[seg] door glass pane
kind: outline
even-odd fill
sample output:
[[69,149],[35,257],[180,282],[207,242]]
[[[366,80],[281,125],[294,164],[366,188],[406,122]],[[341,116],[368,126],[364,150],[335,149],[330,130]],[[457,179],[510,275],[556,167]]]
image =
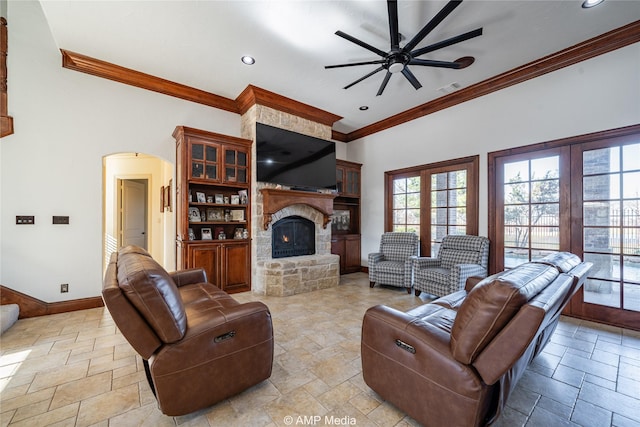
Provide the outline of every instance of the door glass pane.
[[236,151],[232,150],[225,150],[225,163],[229,165],[235,165],[236,163]]
[[[420,227],[420,177],[411,177],[409,178],[399,178],[393,180],[393,188],[394,192],[393,199],[393,209],[392,226],[393,230],[419,233]],[[352,190],[357,193],[357,187]]]
[[620,171],[619,164],[619,147],[610,147],[601,149],[585,151],[583,154],[583,169],[582,173],[585,175],[599,174],[603,173],[616,172]]
[[192,162],[192,177],[197,178],[198,178],[202,177],[203,173],[203,169],[204,167],[202,163],[196,162]]
[[583,179],[583,196],[585,201],[594,200],[618,199],[620,196],[620,192],[618,175],[605,174],[607,175],[585,176]]
[[446,208],[435,208],[431,210],[431,224],[435,225],[440,224],[440,225],[445,224],[446,226],[447,218],[447,213],[448,209]]
[[616,201],[612,202],[583,202],[583,224],[586,226],[615,226],[618,218],[620,206],[619,202]]
[[623,276],[624,281],[629,282],[635,282],[640,285],[640,256],[623,256],[623,267],[624,269]]
[[438,174],[432,174],[431,177],[431,184],[432,182],[431,189],[434,190],[440,190],[447,189],[447,174],[445,173],[440,173]]
[[620,308],[620,287],[619,283],[608,281],[588,278],[584,285],[584,302],[602,305],[616,308]]
[[640,285],[636,284],[631,284],[625,283],[623,286],[624,297],[624,301],[623,308],[629,310],[640,311]]
[[246,169],[238,169],[237,174],[238,172],[238,182],[243,183],[247,183],[247,173]]
[[540,252],[548,252],[560,250],[559,210],[560,194],[559,165],[559,155],[504,164],[504,171],[505,180],[502,184],[504,189],[504,204],[503,208],[505,267],[509,268],[531,260],[533,256],[538,256]]
[[407,198],[406,194],[398,194],[400,195],[395,195],[393,198],[393,208],[396,209],[402,209],[407,207]]
[[623,170],[626,171],[636,170],[640,169],[640,165],[638,164],[640,157],[640,143],[634,144],[627,145],[623,147]]
[[467,188],[467,175],[466,170],[460,170],[458,171],[449,172],[448,177],[449,181],[449,188]]
[[206,167],[206,178],[209,179],[217,179],[217,167],[214,165],[207,164]]
[[239,151],[237,154],[238,156],[238,165],[241,166],[247,166],[247,154]]
[[593,266],[589,272],[589,276],[598,278],[615,279],[620,279],[620,257],[617,255],[584,253],[584,260],[593,263]]
[[640,199],[640,172],[628,172],[623,174],[623,199]]

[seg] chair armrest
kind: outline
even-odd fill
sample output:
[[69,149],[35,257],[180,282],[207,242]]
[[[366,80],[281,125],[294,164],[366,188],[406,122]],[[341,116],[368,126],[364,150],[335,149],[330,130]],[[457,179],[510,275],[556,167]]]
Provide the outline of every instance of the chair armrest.
[[487,276],[487,270],[479,264],[457,264],[452,267],[451,272],[451,283],[452,291],[456,291],[460,290],[465,289],[465,284],[468,278],[474,276],[482,277],[483,278]]
[[168,374],[175,371],[177,366],[182,366],[183,371],[189,367],[196,366],[221,358],[228,356],[230,349],[234,348],[234,343],[241,347],[258,346],[270,342],[269,347],[273,349],[273,332],[271,315],[267,306],[261,302],[254,301],[231,306],[219,307],[191,316],[189,326],[183,339],[174,343],[166,345],[154,355],[152,363],[154,376]]
[[185,285],[201,283],[206,283],[207,279],[205,270],[201,268],[196,268],[192,269],[189,269],[177,271],[169,273],[169,274],[175,282],[176,286],[180,287]]
[[371,266],[371,265],[383,260],[384,260],[384,255],[381,253],[369,253],[368,256],[368,265]]
[[437,268],[441,266],[441,262],[438,258],[424,257],[413,257],[413,269]]
[[[434,306],[434,310],[442,310],[443,316],[434,313],[428,317],[434,320],[433,324],[425,318],[418,318],[384,305],[379,305],[371,308],[365,313],[362,330],[362,352],[363,374],[366,380],[368,376],[380,376],[380,369],[390,373],[389,367],[401,365],[426,384],[437,384],[433,388],[434,392],[440,388],[452,390],[465,394],[464,389],[471,383],[481,388],[481,382],[474,369],[453,359],[450,348],[450,336],[439,323],[446,320],[448,309]],[[383,354],[390,366],[376,366],[375,363],[370,365],[371,356],[375,357],[376,354]],[[415,352],[408,351],[396,343],[397,339],[413,348]]]

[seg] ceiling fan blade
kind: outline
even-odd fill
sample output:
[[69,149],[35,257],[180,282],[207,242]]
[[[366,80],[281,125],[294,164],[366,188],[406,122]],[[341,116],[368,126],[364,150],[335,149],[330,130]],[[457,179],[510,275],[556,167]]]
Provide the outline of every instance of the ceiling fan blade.
[[409,68],[405,67],[402,71],[402,73],[405,77],[413,86],[416,90],[417,90],[422,87],[422,86],[415,76],[409,69]]
[[385,57],[387,53],[368,44],[352,36],[341,31],[336,31],[335,34],[341,37],[370,51],[375,53],[380,56]]
[[392,74],[391,72],[387,71],[387,73],[384,78],[382,83],[376,95],[377,96],[383,95],[382,94]]
[[418,59],[413,59],[409,61],[409,65],[414,65],[434,67],[458,69],[461,68],[461,64],[457,62],[452,62],[432,60]]
[[420,56],[426,53],[430,52],[446,47],[480,36],[483,32],[483,28],[478,28],[478,29],[444,40],[416,50],[412,51],[411,54],[414,57]]
[[399,49],[399,41],[398,16],[398,8],[396,0],[387,0],[388,11],[389,25],[391,45],[391,50]]
[[441,22],[456,8],[462,3],[462,0],[450,0],[440,11],[440,12],[427,23],[403,48],[405,52],[413,50],[415,46],[421,42],[437,25]]
[[344,87],[343,89],[347,89],[371,76],[384,69],[382,66],[364,76],[357,80]]
[[325,66],[324,68],[327,69],[338,68],[356,66],[365,65],[380,64],[385,63],[385,62],[384,58],[380,60],[366,61],[364,62],[350,63],[334,65]]

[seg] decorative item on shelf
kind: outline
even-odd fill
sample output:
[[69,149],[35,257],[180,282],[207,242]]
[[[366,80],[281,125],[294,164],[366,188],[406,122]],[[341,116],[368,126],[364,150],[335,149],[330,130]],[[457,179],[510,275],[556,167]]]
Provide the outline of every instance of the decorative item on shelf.
[[207,203],[213,204],[214,202],[214,197],[210,195],[208,195],[206,201],[207,199]]
[[205,222],[207,220],[206,211],[202,210],[201,212],[200,210],[201,216],[201,222]]
[[230,195],[231,199],[230,200],[231,204],[235,204],[236,205],[240,204],[240,196],[238,195]]
[[224,202],[224,204],[229,204],[230,199],[229,198],[228,196],[224,196],[223,200]]
[[226,235],[224,231],[220,231],[220,232],[217,237],[218,240],[224,240],[226,239]]
[[206,212],[207,212],[207,221],[221,221],[223,218],[223,213],[222,209],[218,208],[208,208]]
[[211,228],[202,228],[201,232],[201,236],[202,240],[211,240],[213,239],[212,235],[212,231]]
[[221,194],[216,194],[215,197],[215,203],[218,204],[223,204],[224,202],[224,196]]
[[244,239],[248,239],[249,237],[249,233],[247,228],[244,228],[242,234],[242,238]]
[[247,190],[240,190],[238,191],[239,199],[239,203],[243,205],[246,205],[248,200],[248,197]]
[[245,219],[244,210],[242,209],[234,209],[232,210],[231,211],[231,221],[244,221]]
[[231,214],[229,210],[225,210],[224,216],[224,220],[227,222],[231,221]]
[[218,236],[223,235],[225,239],[226,237],[226,235],[224,231],[224,227],[220,226],[216,226],[214,229],[214,237],[215,235],[216,239],[220,239],[220,237]]
[[239,227],[235,229],[234,236],[233,238],[236,239],[240,239],[244,238],[242,237],[244,229]]
[[206,197],[204,192],[196,192],[197,200],[198,203],[206,203]]
[[188,194],[188,202],[191,203],[193,198],[192,199],[192,194],[190,191]]
[[189,210],[189,221],[192,222],[201,222],[201,215],[199,209],[196,207],[190,207]]
[[189,228],[188,231],[188,239],[190,240],[194,240],[196,239],[195,234],[193,228]]

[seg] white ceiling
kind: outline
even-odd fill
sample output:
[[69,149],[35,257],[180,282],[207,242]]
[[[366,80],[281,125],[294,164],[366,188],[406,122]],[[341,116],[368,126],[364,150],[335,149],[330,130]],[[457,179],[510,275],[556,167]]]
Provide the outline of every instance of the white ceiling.
[[[424,46],[481,27],[485,28],[482,36],[425,55],[420,58],[452,61],[463,56],[474,56],[477,62],[463,70],[409,66],[424,87],[416,91],[401,74],[393,75],[382,96],[375,96],[385,74],[381,72],[347,90],[343,87],[378,67],[373,65],[324,70],[325,65],[380,59],[376,55],[334,34],[338,29],[384,51],[390,50],[386,1],[194,1],[116,1],[40,0],[58,47],[234,99],[250,84],[345,117],[334,125],[335,130],[347,133],[445,95],[437,89],[455,82],[465,87],[640,19],[640,0],[608,0],[593,9],[581,9],[581,0],[530,1],[466,0],[417,46]],[[447,2],[398,0],[399,29],[408,42]],[[245,66],[240,60],[242,54],[256,57],[255,66]],[[359,111],[361,105],[370,106],[368,111]]]

